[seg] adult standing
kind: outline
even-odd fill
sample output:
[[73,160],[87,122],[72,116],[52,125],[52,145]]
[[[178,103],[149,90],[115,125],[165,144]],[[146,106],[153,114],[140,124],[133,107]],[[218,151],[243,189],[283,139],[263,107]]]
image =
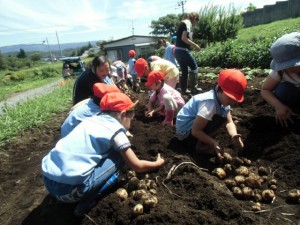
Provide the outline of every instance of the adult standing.
[[73,105],[74,105],[83,100],[91,97],[94,95],[93,90],[93,86],[94,84],[99,82],[101,83],[105,83],[110,85],[114,85],[114,83],[111,78],[111,72],[109,60],[104,56],[96,56],[93,60],[91,64],[89,69],[83,72],[77,79],[74,85],[73,92]]
[[[196,24],[199,20],[199,15],[195,12],[185,14],[178,28],[177,33],[175,53],[175,57],[180,66],[182,73],[180,79],[180,83],[181,89],[183,94],[196,94],[202,91],[201,88],[198,88],[198,82],[197,78],[198,74],[198,66],[194,57],[191,55],[190,50],[191,46],[195,51],[200,51],[200,46],[192,41],[193,30],[192,29]],[[188,76],[190,80],[190,85],[191,91],[187,89]],[[188,69],[190,68],[190,74]]]
[[265,81],[262,85],[261,90],[261,94],[264,99],[275,109],[275,114],[276,122],[283,126],[287,127],[289,123],[293,123],[293,114],[300,113],[300,32],[291,32],[293,33],[286,34],[276,40],[272,45],[270,49],[271,54],[273,58],[270,65],[271,70],[269,75]]

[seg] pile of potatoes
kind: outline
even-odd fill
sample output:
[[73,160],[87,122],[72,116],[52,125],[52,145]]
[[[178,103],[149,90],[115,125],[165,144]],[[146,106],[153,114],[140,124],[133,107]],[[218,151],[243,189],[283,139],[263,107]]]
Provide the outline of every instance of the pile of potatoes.
[[220,179],[224,181],[229,190],[231,190],[233,194],[237,199],[242,200],[250,200],[256,202],[256,206],[254,210],[261,210],[259,203],[271,203],[275,197],[275,192],[277,188],[277,181],[269,176],[270,171],[265,167],[261,166],[257,168],[253,166],[251,160],[241,157],[233,157],[228,153],[224,153],[224,158],[220,166],[212,171],[212,174],[216,176]]
[[144,175],[143,179],[141,179],[137,177],[135,172],[133,171],[128,171],[127,176],[128,182],[126,186],[126,188],[121,188],[117,189],[116,194],[121,201],[126,201],[130,198],[131,199],[136,203],[133,208],[133,212],[135,215],[139,215],[143,214],[145,209],[149,210],[150,209],[156,207],[157,207],[158,203],[157,190],[157,185],[155,181],[150,179],[148,174]]

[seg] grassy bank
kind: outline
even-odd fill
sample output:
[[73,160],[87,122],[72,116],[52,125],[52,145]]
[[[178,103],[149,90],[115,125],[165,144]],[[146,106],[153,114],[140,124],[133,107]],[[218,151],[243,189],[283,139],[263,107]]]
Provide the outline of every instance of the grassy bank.
[[56,89],[51,93],[47,94],[35,99],[26,101],[25,103],[18,105],[14,108],[4,107],[4,114],[0,118],[0,146],[8,141],[15,136],[21,134],[25,130],[32,127],[39,127],[44,125],[52,117],[50,116],[55,116],[55,113],[60,112],[67,110],[71,105],[72,87],[73,89],[74,80],[70,80],[63,83]]

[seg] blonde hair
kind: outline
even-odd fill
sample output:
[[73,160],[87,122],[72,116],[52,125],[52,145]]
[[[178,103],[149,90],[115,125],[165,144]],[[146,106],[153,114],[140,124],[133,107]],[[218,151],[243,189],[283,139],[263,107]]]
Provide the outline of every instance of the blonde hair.
[[190,12],[192,13],[188,13],[183,16],[182,20],[187,19],[188,19],[192,22],[197,21],[199,21],[199,14],[195,12]]

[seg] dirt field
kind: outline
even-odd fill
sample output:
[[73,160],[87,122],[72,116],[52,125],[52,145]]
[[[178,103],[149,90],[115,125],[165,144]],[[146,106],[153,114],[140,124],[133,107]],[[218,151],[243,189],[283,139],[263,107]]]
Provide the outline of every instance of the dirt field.
[[[277,182],[276,198],[270,203],[262,203],[262,210],[256,213],[251,210],[254,201],[244,199],[238,200],[226,186],[224,182],[211,174],[212,169],[221,166],[210,162],[208,157],[197,155],[182,147],[174,137],[174,128],[161,126],[162,118],[146,119],[144,115],[147,94],[136,95],[141,101],[131,128],[133,148],[140,158],[153,159],[158,152],[167,160],[165,166],[158,171],[149,174],[151,180],[155,180],[157,184],[157,190],[158,206],[153,208],[146,208],[142,215],[135,216],[132,211],[133,206],[138,202],[131,197],[126,201],[120,201],[114,192],[108,194],[82,219],[72,216],[75,205],[59,203],[48,194],[42,183],[40,166],[42,157],[53,147],[60,136],[60,125],[65,119],[67,112],[54,116],[46,127],[39,129],[34,128],[15,138],[12,143],[1,147],[0,156],[0,225],[73,225],[77,224],[84,225],[97,224],[101,225],[174,224],[188,225],[201,224],[254,224],[269,225],[300,224],[300,205],[286,201],[287,192],[292,189],[300,187],[300,119],[295,117],[295,123],[287,128],[282,128],[276,125],[271,108],[260,98],[259,84],[250,82],[247,89],[245,102],[239,105],[233,109],[233,115],[239,131],[243,136],[245,148],[241,156],[251,160],[252,164],[248,168],[251,172],[258,173],[258,166],[265,166],[269,172],[268,179],[259,190],[267,189],[268,181],[274,178]],[[229,153],[232,147],[230,139],[225,130],[221,130],[217,138]],[[168,182],[165,179],[173,165],[178,165],[183,162],[190,162],[180,165]],[[200,86],[206,91],[213,87],[214,82],[208,81],[201,81]],[[114,190],[120,187],[128,188],[125,174]],[[195,166],[196,165],[209,171],[202,170]]]

